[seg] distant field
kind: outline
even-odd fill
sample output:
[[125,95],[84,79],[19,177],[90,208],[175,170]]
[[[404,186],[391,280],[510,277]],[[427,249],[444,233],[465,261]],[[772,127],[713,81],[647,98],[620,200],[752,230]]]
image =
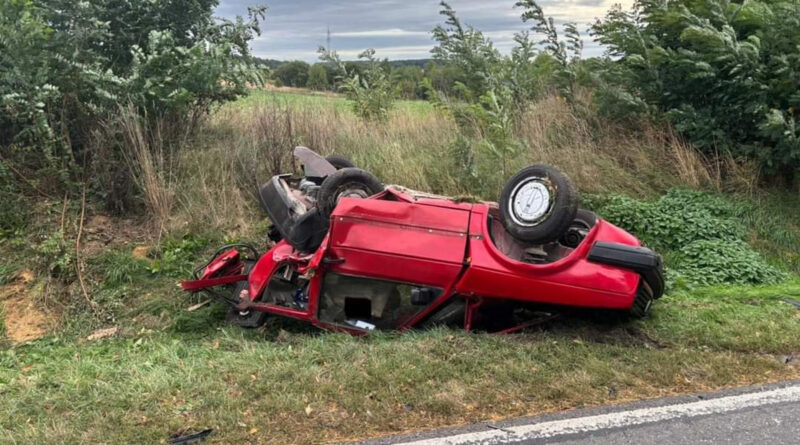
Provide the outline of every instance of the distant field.
[[[350,106],[344,96],[332,93],[323,93],[302,89],[293,89],[286,88],[279,90],[253,90],[248,96],[226,106],[229,107],[242,107],[246,108],[275,103],[282,103],[302,108],[328,108],[332,107],[341,111],[350,111]],[[400,100],[395,102],[393,113],[398,114],[409,113],[424,116],[435,111],[433,106],[429,102],[414,100]]]

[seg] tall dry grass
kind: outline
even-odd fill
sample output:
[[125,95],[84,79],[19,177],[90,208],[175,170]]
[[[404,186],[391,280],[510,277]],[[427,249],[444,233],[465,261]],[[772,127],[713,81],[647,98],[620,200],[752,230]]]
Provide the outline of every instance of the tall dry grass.
[[[366,123],[335,103],[299,104],[275,99],[260,102],[250,107],[228,106],[215,113],[197,139],[196,148],[182,153],[176,195],[179,219],[207,227],[237,227],[245,231],[262,218],[254,194],[258,186],[274,174],[296,170],[290,153],[295,145],[305,145],[323,154],[338,153],[349,157],[358,165],[373,172],[386,183],[398,183],[417,189],[452,195],[472,194],[485,199],[497,199],[505,180],[494,157],[471,146],[474,169],[470,176],[459,163],[458,128],[450,118],[439,112],[416,113],[406,110],[396,110],[385,124]],[[552,164],[566,172],[584,193],[614,192],[637,196],[654,196],[674,186],[722,189],[726,180],[717,165],[706,159],[667,127],[643,121],[633,128],[601,121],[590,125],[589,120],[577,116],[567,104],[553,96],[533,104],[517,123],[516,137],[524,141],[527,149],[508,162],[507,171],[512,172],[532,163]]]
[[156,225],[159,236],[166,228],[174,207],[175,197],[177,167],[175,154],[185,142],[188,135],[184,135],[169,143],[165,139],[165,122],[160,120],[148,125],[142,121],[147,118],[139,115],[134,108],[122,108],[116,120],[107,127],[106,135],[116,134],[120,131],[122,136],[121,151],[123,158],[130,172],[130,176],[137,187],[142,193],[144,204]]

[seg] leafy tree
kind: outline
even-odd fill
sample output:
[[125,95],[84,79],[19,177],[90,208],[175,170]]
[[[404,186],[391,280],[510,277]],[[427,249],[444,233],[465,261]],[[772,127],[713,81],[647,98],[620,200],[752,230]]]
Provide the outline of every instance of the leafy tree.
[[[552,17],[546,17],[541,7],[533,0],[520,0],[514,5],[525,9],[521,16],[523,22],[534,22],[531,30],[535,33],[543,35],[543,39],[537,43],[544,46],[545,53],[551,56],[556,68],[554,73],[554,77],[558,92],[571,104],[575,105],[574,94],[574,88],[578,75],[578,70],[583,44],[575,23],[568,22],[564,26],[564,34],[566,41],[560,40]],[[530,47],[531,43],[528,39],[528,33],[518,34],[516,40],[519,45],[514,52],[522,54],[529,60],[532,54]]]
[[217,0],[140,1],[136,0],[88,0],[77,2],[70,0],[0,0],[0,141],[2,161],[61,184],[69,183],[81,166],[103,161],[109,165],[96,170],[108,171],[106,167],[116,165],[118,145],[114,138],[106,144],[111,152],[96,156],[89,149],[97,131],[117,115],[121,104],[130,104],[149,122],[168,122],[178,130],[192,125],[215,104],[231,100],[246,93],[248,84],[260,82],[259,72],[252,67],[248,44],[260,31],[259,23],[264,18],[266,7],[250,8],[248,17],[233,20],[217,19],[212,14]]
[[329,87],[328,75],[328,71],[324,65],[318,63],[313,65],[309,67],[307,85],[309,89],[316,90],[327,90]]
[[766,172],[780,172],[791,179],[800,165],[800,129],[796,122],[796,110],[800,108],[800,11],[794,1],[749,1],[740,3],[724,0],[693,1],[640,0],[629,12],[616,7],[592,27],[593,34],[607,47],[609,56],[598,78],[601,82],[597,94],[597,104],[609,115],[663,114],[698,147],[712,155],[722,150],[760,160]]
[[297,60],[285,63],[275,70],[274,75],[281,85],[296,87],[305,87],[307,84],[310,66],[306,62]]
[[349,66],[342,61],[336,52],[326,50],[324,47],[319,47],[320,59],[335,66],[338,72],[339,87],[352,102],[354,112],[365,120],[378,121],[383,121],[387,119],[395,99],[395,91],[388,72],[389,66],[375,57],[375,50],[367,49],[358,56],[362,64],[350,64]]
[[421,86],[424,75],[422,69],[416,66],[405,66],[391,70],[391,78],[392,82],[396,87],[398,94],[405,99],[414,99],[423,98],[424,90]]
[[464,95],[466,100],[475,100],[493,88],[498,76],[498,72],[502,63],[502,57],[491,41],[482,32],[462,23],[456,13],[448,3],[442,1],[440,14],[446,17],[445,24],[436,26],[432,31],[432,35],[437,44],[431,52],[435,60],[445,65],[453,66],[460,74],[460,78],[455,81],[462,87],[456,87],[456,91]]

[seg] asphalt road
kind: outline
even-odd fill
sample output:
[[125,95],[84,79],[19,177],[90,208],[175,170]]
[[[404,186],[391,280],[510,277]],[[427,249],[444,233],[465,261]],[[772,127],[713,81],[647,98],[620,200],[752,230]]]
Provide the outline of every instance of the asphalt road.
[[597,445],[604,444],[659,445],[732,444],[800,444],[800,382],[786,382],[779,384],[668,398],[628,404],[572,411],[550,415],[517,419],[491,424],[477,424],[462,428],[399,436],[364,442],[359,445],[440,445],[566,444]]

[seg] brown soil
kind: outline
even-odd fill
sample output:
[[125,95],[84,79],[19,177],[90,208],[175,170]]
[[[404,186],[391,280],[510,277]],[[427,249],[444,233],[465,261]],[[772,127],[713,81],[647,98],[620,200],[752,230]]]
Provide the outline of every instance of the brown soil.
[[31,294],[31,285],[34,279],[32,272],[25,270],[19,273],[15,281],[0,287],[0,302],[3,306],[4,323],[7,337],[14,345],[38,339],[44,336],[57,325],[58,318],[57,314],[38,305],[35,298]]
[[[145,244],[153,236],[147,224],[129,218],[116,218],[101,214],[96,214],[87,218],[84,226],[81,253],[82,257],[87,258],[94,256],[102,252],[112,245],[130,245]],[[148,252],[147,247],[137,247],[138,251],[134,252],[134,255]]]

